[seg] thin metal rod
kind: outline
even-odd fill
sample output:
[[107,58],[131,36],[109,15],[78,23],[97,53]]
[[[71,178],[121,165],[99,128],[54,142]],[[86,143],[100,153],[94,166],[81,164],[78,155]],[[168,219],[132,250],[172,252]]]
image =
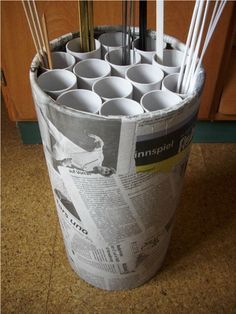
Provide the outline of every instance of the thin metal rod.
[[145,0],[140,0],[139,5],[139,49],[145,51],[146,49],[146,38],[147,20],[147,1]]
[[80,0],[78,0],[78,10],[79,20],[79,24],[80,40],[80,50],[83,51],[83,47],[82,32],[82,20],[81,7]]
[[133,18],[132,22],[133,26],[132,33],[132,42],[133,58],[133,64],[137,63],[136,62],[134,46],[135,34],[135,28],[136,16],[135,18],[136,10],[136,1],[134,0],[134,1],[132,0],[133,4],[132,6],[133,8]]
[[127,32],[128,33],[127,29],[128,25],[127,27],[128,17],[128,2],[127,0],[123,1],[125,2],[125,17],[124,15],[125,19],[125,42],[124,40],[125,44],[125,48],[124,61],[124,65],[127,65],[127,34],[128,36]]
[[90,50],[89,47],[89,24],[88,7],[88,1],[86,0],[81,1],[83,2],[84,8],[84,30],[85,40],[85,44],[84,51],[87,52]]
[[134,1],[130,0],[128,4],[129,4],[129,9],[128,24],[127,33],[128,31],[127,41],[128,39],[127,46],[127,63],[128,65],[131,64],[130,54],[131,52],[131,29],[132,19],[133,7],[132,9],[133,2]]
[[94,16],[93,11],[93,0],[89,0],[91,1],[88,1],[88,13],[89,27],[88,25],[89,31],[89,49],[90,51],[95,50],[95,46],[94,33],[94,27],[93,14]]
[[85,0],[80,0],[79,3],[79,7],[80,25],[80,34],[81,50],[82,52],[86,52],[89,51],[89,37],[88,22],[88,18],[87,1]]
[[125,2],[126,1],[122,0],[122,65],[125,65],[125,54],[126,46],[125,48],[126,44],[126,34],[125,17]]
[[80,49],[82,52],[86,52],[90,51],[95,50],[94,29],[94,17],[93,4],[93,0],[78,0],[78,9],[80,25]]

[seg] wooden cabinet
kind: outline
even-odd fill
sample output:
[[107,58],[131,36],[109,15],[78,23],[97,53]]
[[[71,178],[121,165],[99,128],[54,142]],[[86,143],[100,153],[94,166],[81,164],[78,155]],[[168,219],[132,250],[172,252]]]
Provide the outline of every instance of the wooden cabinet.
[[236,106],[235,102],[236,100],[236,47],[233,47],[230,57],[229,61],[229,65],[227,73],[225,82],[223,86],[223,90],[220,102],[218,113],[221,115],[226,115],[231,116],[236,114]]
[[[35,53],[32,41],[22,6],[21,1],[1,1],[2,11],[2,69],[6,82],[6,86],[2,85],[2,92],[11,120],[16,121],[31,121],[36,119],[29,82],[29,67],[32,59]],[[207,74],[207,77],[199,114],[199,119],[214,119],[217,114],[224,82],[224,78],[222,78],[222,68],[229,57],[225,52],[226,48],[229,49],[228,44],[233,35],[233,24],[236,19],[232,19],[235,12],[235,2],[228,1],[216,31],[208,49],[204,62]],[[62,34],[78,30],[79,26],[78,14],[76,1],[37,1],[38,9],[40,13],[45,12],[47,16],[49,32],[49,38],[52,39]],[[165,1],[165,32],[185,42],[194,4],[194,1]],[[114,25],[121,24],[121,1],[94,1],[95,25]],[[155,1],[148,1],[148,27],[155,29]],[[136,18],[138,26],[138,11]],[[211,6],[215,5],[212,1]]]
[[[216,112],[215,118],[218,120],[226,119],[231,120],[236,120],[236,23],[232,23],[232,28],[233,26],[232,33],[234,35],[229,38],[228,46],[225,50],[225,58],[226,62],[225,67],[222,63],[222,67],[224,71],[222,77],[224,78],[222,86],[223,86],[222,93],[220,97],[220,102]],[[236,11],[233,17],[236,22]]]

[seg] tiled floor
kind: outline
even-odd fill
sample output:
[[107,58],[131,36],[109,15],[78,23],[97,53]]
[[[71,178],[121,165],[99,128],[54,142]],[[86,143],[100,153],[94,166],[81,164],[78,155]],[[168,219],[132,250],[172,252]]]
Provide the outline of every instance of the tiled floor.
[[105,313],[149,313],[236,313],[236,214],[236,144],[193,145],[181,201],[177,211],[177,218],[168,254],[162,269],[151,281],[140,287],[129,291],[109,292],[92,287],[77,277],[68,264],[57,219],[41,145],[21,145],[15,124],[9,122],[3,112],[2,135],[2,314],[13,313]]

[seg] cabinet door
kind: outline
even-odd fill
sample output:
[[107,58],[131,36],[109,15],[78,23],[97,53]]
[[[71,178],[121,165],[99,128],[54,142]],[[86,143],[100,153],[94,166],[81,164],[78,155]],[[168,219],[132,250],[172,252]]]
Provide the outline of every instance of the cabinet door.
[[[35,52],[29,29],[25,17],[21,1],[2,1],[2,67],[7,85],[2,87],[3,96],[8,109],[10,118],[15,121],[36,119],[29,81],[29,67]],[[202,119],[208,119],[216,88],[217,79],[220,74],[219,71],[222,60],[227,33],[234,3],[228,2],[208,50],[204,62],[207,74],[207,78],[203,95],[199,116]],[[77,1],[36,1],[40,15],[44,12],[47,16],[49,33],[50,40],[62,34],[78,30],[79,26]],[[194,4],[194,1],[165,1],[165,33],[172,35],[183,41],[186,40],[189,25]],[[121,24],[121,1],[94,1],[95,25],[110,25]],[[148,1],[148,27],[155,29],[155,1]],[[138,25],[138,9],[136,15],[136,25]],[[210,3],[213,7],[214,2]]]
[[230,65],[226,74],[226,77],[224,86],[223,91],[220,102],[219,111],[218,109],[219,114],[228,116],[226,117],[228,118],[232,118],[236,119],[236,102],[235,104],[236,98],[236,48],[235,46],[232,50],[230,57],[229,62]]

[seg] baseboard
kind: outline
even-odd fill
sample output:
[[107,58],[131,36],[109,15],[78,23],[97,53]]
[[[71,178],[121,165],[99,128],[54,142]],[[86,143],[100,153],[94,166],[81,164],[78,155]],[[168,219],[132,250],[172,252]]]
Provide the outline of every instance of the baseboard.
[[[216,121],[212,122],[208,121],[198,121],[196,125],[195,133],[193,141],[195,143],[236,143],[236,121]],[[21,121],[16,123],[19,129],[22,141],[25,144],[41,144],[41,138],[38,123],[31,121]]]
[[198,121],[196,126],[195,133],[193,141],[195,143],[235,143],[236,141],[236,121],[213,121],[215,122],[207,121]]
[[17,122],[17,127],[18,127],[21,138],[23,144],[40,144],[42,143],[41,138],[38,122],[36,121],[19,121],[21,122]]

